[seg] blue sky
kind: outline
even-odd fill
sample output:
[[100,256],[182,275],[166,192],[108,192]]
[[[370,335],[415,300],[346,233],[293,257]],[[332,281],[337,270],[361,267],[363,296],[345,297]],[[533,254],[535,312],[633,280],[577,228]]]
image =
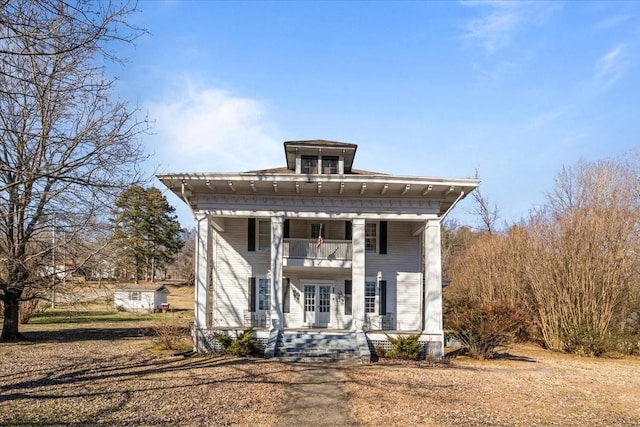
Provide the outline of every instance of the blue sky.
[[[133,22],[151,32],[118,53],[130,59],[128,65],[114,69],[119,76],[118,94],[136,104],[155,121],[153,133],[142,140],[151,157],[148,168],[164,172],[236,172],[284,165],[283,141],[320,138],[359,144],[354,167],[399,175],[470,178],[479,170],[482,192],[499,210],[503,221],[514,222],[542,203],[562,165],[623,156],[640,143],[640,2],[309,2],[268,2],[142,1]],[[473,226],[470,197],[457,207],[454,217]],[[193,224],[188,210],[177,198],[169,197],[185,227]]]

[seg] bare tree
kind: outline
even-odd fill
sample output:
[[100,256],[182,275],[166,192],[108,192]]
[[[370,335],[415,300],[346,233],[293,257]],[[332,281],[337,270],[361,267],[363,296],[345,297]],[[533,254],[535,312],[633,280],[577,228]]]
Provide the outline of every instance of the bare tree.
[[554,191],[549,195],[546,207],[531,218],[529,256],[526,262],[526,276],[539,311],[540,326],[547,346],[557,350],[577,351],[594,354],[604,351],[609,334],[618,330],[628,314],[629,296],[638,282],[638,226],[640,222],[636,185],[637,175],[625,163],[610,161],[593,163],[580,162],[573,168],[564,168],[557,178]]
[[[105,76],[101,61],[116,58],[109,50],[116,41],[131,42],[142,32],[127,25],[125,19],[137,8],[127,3],[94,2],[79,0],[17,0],[0,2],[0,297],[5,309],[2,339],[18,338],[19,303],[26,299],[46,297],[57,280],[55,255],[61,246],[85,232],[108,213],[110,204],[122,189],[142,179],[136,166],[144,157],[137,138],[148,128],[146,119],[139,119],[126,103],[112,100],[110,93],[116,80]],[[60,228],[65,229],[65,239],[52,240],[52,235]]]
[[[491,204],[489,199],[481,190],[480,186],[472,192],[474,204],[472,208],[472,213],[480,220],[481,224],[480,230],[493,234],[496,232],[496,225],[499,218],[499,213],[497,205]],[[479,171],[476,168],[474,179],[480,179]]]
[[456,258],[451,268],[451,278],[455,285],[457,292],[475,301],[486,302],[504,301],[528,309],[530,305],[526,294],[527,290],[523,278],[522,258],[526,256],[526,249],[523,245],[523,239],[526,234],[526,230],[518,226],[513,226],[504,234],[492,234],[486,233],[478,234],[464,249]]
[[195,246],[196,236],[195,229],[184,230],[183,240],[185,242],[181,250],[176,256],[172,264],[167,269],[173,278],[181,279],[185,279],[188,286],[192,286],[194,284]]

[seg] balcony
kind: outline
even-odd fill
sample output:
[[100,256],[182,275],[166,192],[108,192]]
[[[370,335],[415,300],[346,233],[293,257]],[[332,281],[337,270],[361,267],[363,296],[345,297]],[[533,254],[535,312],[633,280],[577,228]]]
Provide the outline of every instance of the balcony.
[[290,239],[284,239],[283,254],[283,265],[288,266],[311,267],[320,267],[351,268],[352,252],[352,242],[349,240],[333,240],[325,239],[319,247],[316,239]]

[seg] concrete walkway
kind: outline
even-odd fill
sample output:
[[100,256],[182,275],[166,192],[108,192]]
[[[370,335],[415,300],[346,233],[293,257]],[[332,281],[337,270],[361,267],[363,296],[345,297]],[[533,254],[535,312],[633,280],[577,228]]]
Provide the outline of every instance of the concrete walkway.
[[297,369],[292,376],[288,391],[288,397],[281,412],[282,420],[280,427],[317,426],[358,426],[352,415],[352,409],[348,401],[346,391],[344,387],[345,378],[339,364],[333,363],[302,363],[296,365]]

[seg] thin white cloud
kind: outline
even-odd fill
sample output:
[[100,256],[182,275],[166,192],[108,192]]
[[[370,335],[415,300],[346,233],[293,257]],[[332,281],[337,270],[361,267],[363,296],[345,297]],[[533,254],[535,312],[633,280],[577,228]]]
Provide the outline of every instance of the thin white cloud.
[[635,19],[633,15],[628,14],[626,15],[613,15],[602,19],[595,24],[595,28],[599,30],[609,30],[617,28],[628,22],[633,19]]
[[488,8],[488,13],[483,13],[480,17],[473,19],[466,25],[464,37],[481,46],[487,51],[491,53],[509,44],[512,35],[522,21],[522,15],[516,3],[506,2],[475,2],[466,4],[472,6]]
[[533,24],[540,24],[546,21],[551,14],[563,6],[558,2],[498,1],[471,1],[462,3],[463,5],[476,8],[479,12],[479,16],[469,21],[464,27],[463,38],[480,47],[489,53],[494,53],[499,50],[510,46],[515,35],[523,28]]
[[602,90],[608,89],[620,79],[624,73],[626,67],[625,62],[625,56],[626,46],[624,43],[620,43],[612,48],[605,54],[598,59],[595,68],[595,83],[596,87]]
[[249,98],[235,96],[226,91],[214,88],[201,87],[185,79],[164,101],[149,103],[147,107],[151,118],[155,119],[154,136],[149,139],[155,142],[151,150],[155,152],[155,161],[159,163],[159,172],[236,172],[278,166],[283,163],[281,143],[276,126],[270,120],[265,102]]
[[555,124],[556,122],[564,117],[573,110],[573,107],[569,105],[563,105],[538,114],[525,120],[522,125],[522,131],[528,133],[538,131],[549,127]]

